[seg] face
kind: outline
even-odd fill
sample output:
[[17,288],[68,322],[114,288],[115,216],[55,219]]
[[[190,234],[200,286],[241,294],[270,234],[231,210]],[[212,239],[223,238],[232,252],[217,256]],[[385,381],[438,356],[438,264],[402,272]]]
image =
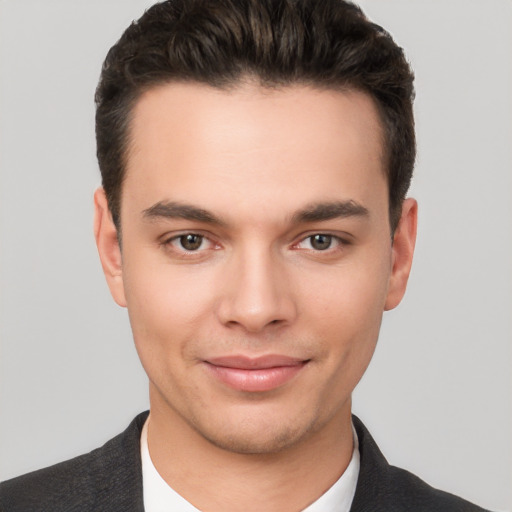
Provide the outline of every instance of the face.
[[350,395],[369,363],[376,344],[383,311],[397,305],[404,292],[411,261],[415,230],[415,203],[408,200],[393,244],[388,219],[388,194],[382,156],[382,134],[377,111],[370,97],[360,92],[336,92],[296,86],[272,91],[246,84],[228,92],[194,84],[169,84],[147,91],[135,106],[127,170],[121,201],[122,249],[118,244],[102,190],[96,193],[96,235],[105,273],[116,302],[127,307],[138,353],[151,382],[151,412],[182,423],[216,446],[241,453],[267,453],[282,450],[328,431],[331,425],[350,420]]

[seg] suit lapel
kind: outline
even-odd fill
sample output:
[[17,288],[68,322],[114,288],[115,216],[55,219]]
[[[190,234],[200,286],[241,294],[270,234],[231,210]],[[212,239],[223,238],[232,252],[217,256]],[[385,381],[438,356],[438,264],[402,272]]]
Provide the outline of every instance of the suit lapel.
[[100,510],[104,512],[144,512],[142,480],[142,471],[140,453],[140,436],[143,425],[149,413],[146,411],[135,418],[125,431],[104,445],[93,459],[89,472],[91,489],[94,494],[94,505],[91,510]]
[[386,482],[389,471],[389,465],[370,434],[358,417],[352,416],[353,422],[358,436],[360,456],[360,470],[355,493],[350,512],[375,512],[376,508],[383,498],[387,493],[387,486]]

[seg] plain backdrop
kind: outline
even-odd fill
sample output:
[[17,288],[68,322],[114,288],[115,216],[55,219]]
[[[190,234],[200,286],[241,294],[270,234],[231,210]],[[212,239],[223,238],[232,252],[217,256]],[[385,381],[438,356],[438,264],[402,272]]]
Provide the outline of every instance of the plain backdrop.
[[[386,314],[376,354],[354,397],[354,411],[364,420],[390,462],[409,469],[430,483],[495,510],[512,510],[512,384],[511,380],[512,254],[512,2],[505,0],[366,0],[360,3],[372,19],[387,28],[405,50],[417,75],[416,113],[419,156],[412,193],[420,202],[420,221],[416,258],[406,299],[397,310]],[[0,2],[0,407],[0,480],[92,450],[123,429],[137,412],[148,408],[147,381],[134,350],[126,312],[113,303],[103,279],[92,235],[92,194],[100,179],[95,158],[93,94],[104,55],[131,20],[137,18],[151,2],[140,0],[4,0]]]

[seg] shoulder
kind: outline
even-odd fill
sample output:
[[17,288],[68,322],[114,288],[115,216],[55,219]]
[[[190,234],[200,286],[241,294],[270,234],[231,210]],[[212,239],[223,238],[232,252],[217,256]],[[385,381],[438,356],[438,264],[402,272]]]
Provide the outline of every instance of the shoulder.
[[354,415],[353,420],[358,436],[361,461],[360,472],[351,512],[368,512],[377,510],[399,512],[404,512],[412,510],[416,512],[430,512],[434,511],[453,512],[486,512],[484,509],[452,494],[434,488],[416,476],[407,471],[388,464],[372,437],[361,421]]
[[[142,496],[142,490],[140,466],[139,445],[140,431],[148,413],[143,413],[135,418],[126,430],[102,446],[88,453],[58,464],[14,478],[0,484],[0,511],[5,512],[73,512],[93,510],[121,510],[120,506],[123,499],[135,501]],[[103,502],[113,505],[103,509]],[[134,506],[128,510],[138,510]]]
[[79,510],[78,506],[86,510],[94,498],[93,494],[90,492],[91,482],[90,468],[101,458],[101,448],[92,452],[58,464],[11,479],[0,484],[0,507],[2,511],[10,512],[25,511],[67,510],[71,511]]
[[388,496],[385,498],[394,503],[396,507],[401,506],[392,510],[409,510],[413,509],[417,511],[433,511],[437,510],[447,512],[486,512],[484,509],[459,497],[447,492],[432,487],[422,480],[413,474],[400,468],[389,466],[388,491]]

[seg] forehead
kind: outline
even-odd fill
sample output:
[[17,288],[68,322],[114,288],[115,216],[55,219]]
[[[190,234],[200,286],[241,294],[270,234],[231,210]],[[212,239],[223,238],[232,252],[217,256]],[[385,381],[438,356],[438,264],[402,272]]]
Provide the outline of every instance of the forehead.
[[215,197],[229,202],[246,200],[252,209],[257,202],[269,204],[277,202],[284,209],[292,209],[297,201],[352,199],[362,202],[376,188],[386,187],[382,153],[382,130],[378,113],[373,101],[367,94],[357,91],[322,90],[304,86],[298,86],[270,89],[251,84],[241,85],[227,91],[199,84],[172,83],[156,87],[144,93],[135,106],[130,131],[130,142],[123,196],[130,195],[130,207],[147,208],[151,201],[178,200],[220,207]]

